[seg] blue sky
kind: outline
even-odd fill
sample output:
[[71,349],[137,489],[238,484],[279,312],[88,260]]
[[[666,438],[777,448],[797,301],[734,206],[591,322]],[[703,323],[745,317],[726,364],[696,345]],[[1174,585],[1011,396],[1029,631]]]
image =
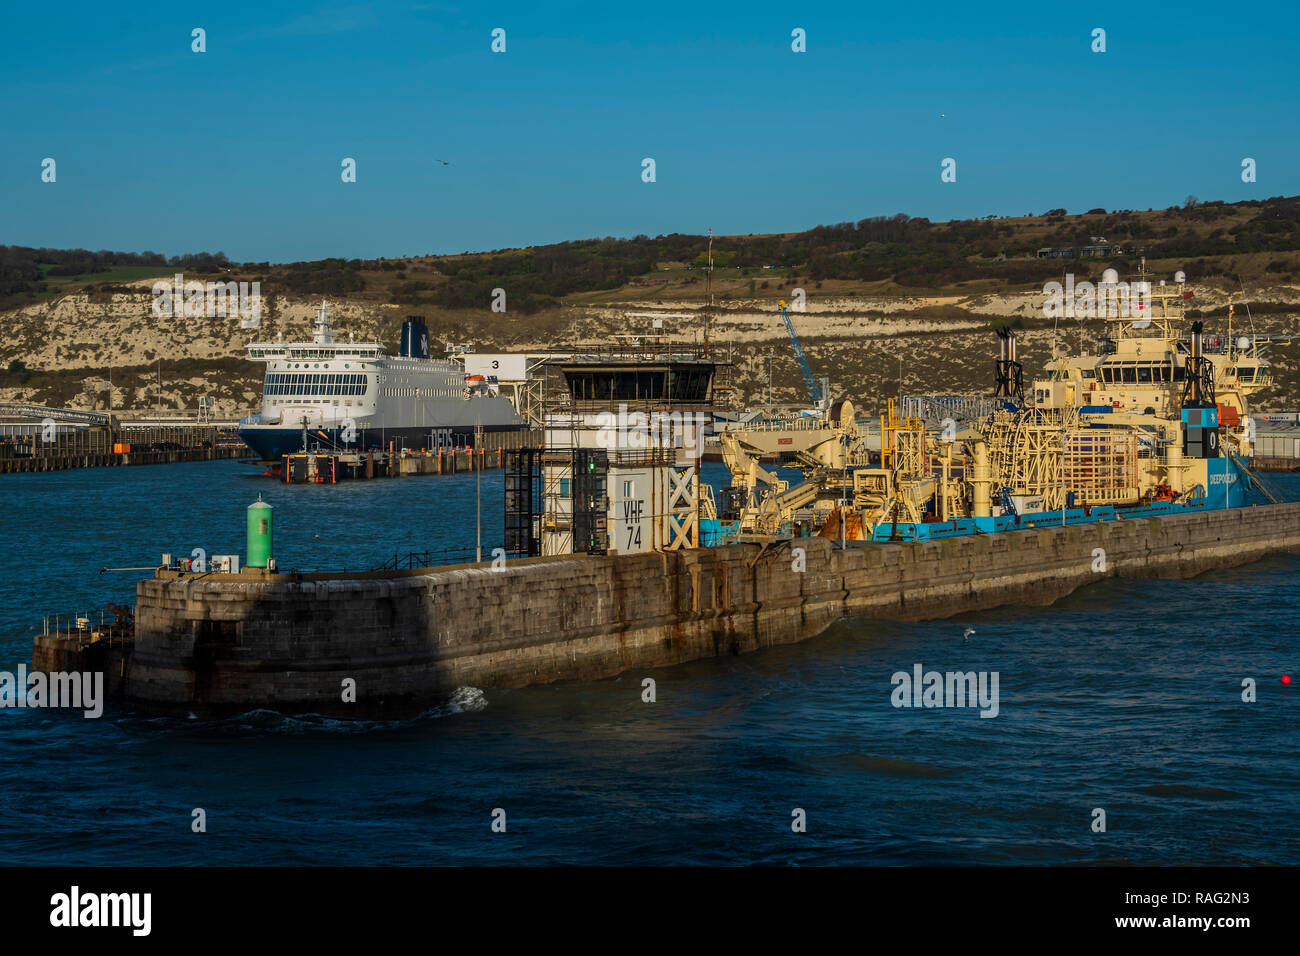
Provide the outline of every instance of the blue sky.
[[[221,250],[239,261],[391,256],[501,248],[604,235],[776,232],[899,212],[938,220],[1033,211],[1165,207],[1190,195],[1227,201],[1299,193],[1296,33],[1300,17],[1294,4],[1003,3],[994,4],[408,3],[285,5],[230,2],[10,4],[0,38],[0,243],[177,253]],[[1258,161],[1258,182],[1241,182],[1242,157]],[[206,29],[207,53],[190,52],[193,27]],[[40,182],[43,158],[57,160],[57,183]],[[341,182],[342,158],[357,160],[357,182]],[[957,182],[940,182],[940,162],[957,160]],[[506,53],[491,53],[491,30],[506,29]],[[806,30],[807,53],[791,52],[792,29]],[[641,182],[644,157],[655,158],[657,182]],[[1106,53],[1090,51],[1095,27],[1106,29]]]

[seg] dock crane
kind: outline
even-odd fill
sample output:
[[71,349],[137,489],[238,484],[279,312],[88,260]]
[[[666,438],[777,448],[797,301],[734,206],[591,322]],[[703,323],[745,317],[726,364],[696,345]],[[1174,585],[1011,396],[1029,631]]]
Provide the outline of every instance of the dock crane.
[[822,393],[812,372],[792,323],[787,305],[784,300],[779,300],[779,308],[786,330],[791,342],[810,396],[815,406],[821,408],[824,400]]

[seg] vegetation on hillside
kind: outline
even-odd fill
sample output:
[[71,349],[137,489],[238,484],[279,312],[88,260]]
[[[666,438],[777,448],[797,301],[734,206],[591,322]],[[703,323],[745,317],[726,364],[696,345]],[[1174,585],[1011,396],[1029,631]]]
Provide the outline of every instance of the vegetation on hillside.
[[[1245,255],[1260,278],[1287,282],[1300,273],[1300,196],[1229,203],[1188,200],[1163,210],[1093,210],[1072,216],[1058,207],[1039,217],[1007,217],[937,223],[901,214],[827,225],[792,234],[715,237],[712,250],[713,268],[761,278],[779,269],[781,276],[813,282],[836,280],[892,284],[897,291],[933,289],[975,283],[992,292],[1039,284],[1061,272],[1062,259],[1037,257],[1039,248],[1083,247],[1100,235],[1108,240],[1108,263],[1145,254],[1147,258],[1185,261],[1200,279],[1235,287]],[[9,307],[77,287],[110,292],[129,279],[184,270],[189,276],[262,279],[265,291],[307,295],[359,295],[393,303],[449,309],[487,309],[497,288],[507,290],[509,311],[527,314],[559,305],[566,297],[615,290],[677,264],[682,270],[699,270],[707,265],[708,238],[700,235],[672,234],[667,236],[589,239],[528,248],[409,259],[331,259],[283,264],[231,263],[222,252],[168,257],[152,252],[135,253],[0,246],[0,307]]]

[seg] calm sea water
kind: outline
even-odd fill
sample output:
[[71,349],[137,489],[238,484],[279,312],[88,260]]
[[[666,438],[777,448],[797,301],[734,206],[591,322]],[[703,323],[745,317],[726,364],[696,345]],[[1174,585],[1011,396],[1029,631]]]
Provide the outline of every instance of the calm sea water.
[[[1300,809],[1300,661],[1295,583],[1300,557],[1287,555],[1188,581],[1104,581],[1046,608],[1004,608],[931,623],[843,622],[805,644],[601,681],[483,692],[465,688],[439,711],[401,723],[352,723],[258,712],[214,724],[109,713],[99,721],[52,711],[0,709],[0,864],[705,864],[1294,863],[1300,847],[1294,824]],[[285,567],[370,567],[401,551],[473,545],[473,475],[291,487],[260,478],[235,461],[0,477],[8,522],[0,549],[0,670],[30,660],[31,638],[46,613],[66,616],[133,599],[135,573],[97,573],[104,566],[153,565],[162,551],[243,552],[244,508],[261,493],[276,508],[277,550]],[[983,720],[975,709],[894,709],[890,675],[919,663],[927,669],[995,671],[1000,675],[1000,714]],[[485,547],[501,540],[501,473],[483,474]],[[641,676],[657,679],[658,702],[641,702]],[[192,809],[206,810],[207,833],[191,833]],[[1090,831],[1094,807],[1107,811],[1107,833]],[[1258,702],[1242,703],[1241,682],[1258,681]],[[506,811],[507,833],[489,830],[495,807]],[[807,833],[790,831],[794,809],[806,812]],[[1275,479],[1296,497],[1300,482]]]

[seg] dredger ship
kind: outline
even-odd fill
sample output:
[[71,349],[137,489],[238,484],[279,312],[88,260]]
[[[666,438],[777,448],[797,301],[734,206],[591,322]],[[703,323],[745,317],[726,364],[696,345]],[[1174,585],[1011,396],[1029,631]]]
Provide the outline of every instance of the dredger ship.
[[[1024,528],[1241,507],[1254,483],[1249,468],[1253,435],[1248,397],[1272,382],[1262,355],[1268,336],[1238,335],[1230,307],[1225,334],[1207,334],[1200,322],[1186,323],[1185,302],[1190,296],[1181,282],[1151,287],[1144,268],[1139,274],[1149,294],[1132,315],[1127,306],[1105,316],[1106,332],[1094,352],[1053,357],[1026,391],[1014,331],[1002,330],[992,398],[931,397],[924,416],[901,414],[892,399],[881,419],[879,458],[870,452],[850,401],[828,402],[822,414],[797,421],[763,421],[722,429],[719,442],[733,481],[715,504],[706,500],[701,528],[704,543],[718,543],[751,534],[810,533],[845,540],[922,540]],[[805,480],[792,484],[759,463],[774,459],[803,471]]]

